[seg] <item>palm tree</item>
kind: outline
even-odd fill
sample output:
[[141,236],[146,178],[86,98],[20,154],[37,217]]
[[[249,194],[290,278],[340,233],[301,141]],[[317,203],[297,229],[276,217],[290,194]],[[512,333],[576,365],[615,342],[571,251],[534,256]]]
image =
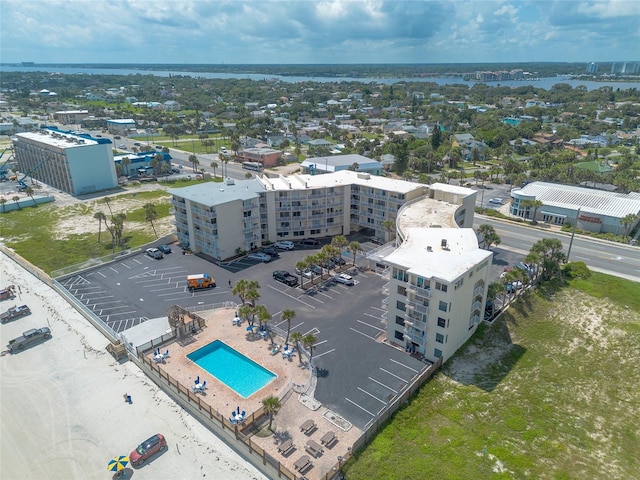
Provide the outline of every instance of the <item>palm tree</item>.
[[525,218],[528,218],[529,209],[533,208],[533,212],[532,221],[536,221],[537,210],[544,204],[541,200],[528,199],[521,201],[521,205],[525,210]]
[[232,294],[237,296],[241,299],[241,304],[249,303],[251,306],[255,306],[255,303],[260,296],[258,290],[260,286],[258,282],[253,280],[240,279],[235,285],[232,290]]
[[101,226],[103,221],[104,221],[106,226],[106,217],[103,212],[96,212],[93,217],[93,218],[98,220],[99,222],[99,232],[98,243],[100,243],[101,235]]
[[296,315],[294,310],[290,309],[286,309],[281,313],[281,318],[287,322],[287,335],[285,340],[285,344],[288,344],[290,335],[291,323],[292,320],[295,316]]
[[33,188],[29,187],[25,190],[25,194],[27,194],[32,200],[34,204],[35,206],[36,204],[36,203],[33,197],[34,196],[34,192]]
[[316,337],[311,333],[306,334],[302,339],[302,343],[304,347],[308,349],[310,356],[309,361],[310,366],[312,364],[311,363],[313,355],[313,350],[314,346],[317,341],[317,337]]
[[358,241],[353,241],[348,245],[348,250],[352,253],[353,257],[353,264],[355,267],[357,253],[362,251],[362,248]]
[[299,345],[302,341],[304,337],[302,333],[298,331],[296,331],[291,334],[290,339],[296,344],[296,348],[298,352],[299,363],[302,363],[302,359]]
[[387,232],[387,236],[386,241],[390,241],[392,233],[395,231],[396,227],[396,222],[392,220],[384,220],[381,225],[385,230]]
[[2,212],[5,213],[5,205],[7,201],[4,197],[0,197],[0,204],[2,208]]
[[211,168],[213,168],[214,175],[214,179],[216,176],[216,170],[218,167],[219,166],[217,162],[213,161],[210,164]]
[[274,396],[270,396],[262,400],[262,405],[265,413],[269,415],[269,424],[268,429],[271,430],[272,426],[272,422],[273,418],[278,411],[282,406],[278,398]]
[[21,209],[19,202],[20,201],[20,197],[16,195],[15,194],[12,198],[12,199],[16,204],[18,207],[18,209]]
[[477,228],[477,233],[480,238],[479,247],[485,249],[490,250],[493,245],[498,245],[502,242],[500,238],[495,231],[494,226],[487,224],[482,224]]
[[333,237],[330,244],[336,247],[340,250],[340,255],[342,254],[342,250],[343,248],[348,246],[348,242],[345,236],[343,235],[338,235],[334,237]]
[[131,160],[126,156],[121,159],[120,163],[122,170],[122,175],[127,176],[129,175],[129,168],[128,168],[131,163]]
[[197,155],[191,154],[193,155],[189,155],[188,159],[191,164],[192,162],[193,168],[192,166],[194,173],[197,173],[198,169],[197,168],[200,162],[196,156]]
[[307,260],[308,259],[304,259],[299,261],[295,264],[295,268],[300,272],[300,284],[301,288],[303,287],[304,277],[303,273],[306,268],[308,268],[309,264]]
[[620,223],[624,228],[624,233],[623,237],[627,237],[629,234],[633,224],[635,223],[638,218],[638,215],[632,213],[627,215],[620,219]]
[[272,320],[272,316],[265,305],[257,305],[255,308],[255,312],[259,323],[264,329],[267,333],[272,345],[274,344],[272,336],[268,326],[269,320]]
[[158,236],[155,228],[154,221],[158,219],[158,214],[155,205],[152,203],[148,203],[143,206],[145,213],[145,220],[151,223],[156,239]]

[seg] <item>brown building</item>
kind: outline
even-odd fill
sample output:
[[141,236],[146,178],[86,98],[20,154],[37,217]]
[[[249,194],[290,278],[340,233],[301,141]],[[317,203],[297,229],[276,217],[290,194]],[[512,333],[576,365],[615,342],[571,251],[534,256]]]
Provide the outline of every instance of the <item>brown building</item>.
[[263,166],[265,168],[277,166],[278,160],[282,157],[283,153],[282,151],[276,150],[269,148],[248,148],[243,150],[243,161],[256,162],[260,162]]

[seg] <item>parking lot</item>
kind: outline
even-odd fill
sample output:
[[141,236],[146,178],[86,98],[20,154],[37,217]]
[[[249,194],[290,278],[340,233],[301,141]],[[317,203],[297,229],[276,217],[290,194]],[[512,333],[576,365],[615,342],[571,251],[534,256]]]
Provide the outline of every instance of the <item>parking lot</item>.
[[[228,262],[216,264],[194,255],[183,255],[177,246],[161,259],[154,259],[142,253],[78,274],[58,279],[63,286],[90,310],[117,331],[121,332],[151,318],[163,317],[171,305],[178,304],[186,308],[209,305],[225,301],[240,301],[232,293],[232,287],[240,279],[256,280],[261,285],[259,302],[267,307],[272,316],[271,324],[286,331],[287,325],[281,317],[282,310],[291,309],[297,313],[291,323],[291,332],[298,331],[304,335],[311,333],[318,339],[313,349],[313,362],[318,372],[318,382],[315,394],[318,400],[359,428],[365,427],[428,365],[381,341],[386,336],[382,288],[388,280],[375,273],[353,267],[347,272],[354,278],[354,285],[350,286],[329,281],[308,291],[276,281],[272,276],[274,270],[285,270],[293,274],[296,262],[315,252],[322,246],[297,246],[293,251],[280,251],[280,257],[266,264],[244,257]],[[520,256],[496,248],[491,278],[497,278],[504,268],[521,260]],[[216,280],[217,287],[191,292],[187,289],[186,276],[205,272]],[[360,238],[364,252],[377,246]],[[353,262],[352,255],[344,254],[348,264]]]

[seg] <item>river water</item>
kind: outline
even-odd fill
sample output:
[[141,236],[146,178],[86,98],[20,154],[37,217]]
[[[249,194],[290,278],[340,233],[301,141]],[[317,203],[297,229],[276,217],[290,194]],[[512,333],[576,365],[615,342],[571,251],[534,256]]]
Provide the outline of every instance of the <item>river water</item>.
[[[11,65],[0,65],[0,72],[42,72],[68,74],[128,75],[152,75],[160,77],[179,76],[188,76],[196,78],[227,79],[247,79],[259,81],[270,79],[276,79],[287,83],[317,82],[328,83],[353,82],[381,84],[389,85],[401,82],[417,82],[434,83],[440,85],[450,85],[463,84],[471,86],[484,82],[467,81],[459,77],[424,77],[390,78],[294,76],[211,72],[193,72],[162,70],[154,70],[80,67],[68,66],[64,67],[56,66],[42,66],[26,67]],[[559,83],[567,84],[573,87],[584,86],[588,91],[600,88],[605,86],[623,90],[633,88],[640,88],[640,81],[602,82],[578,80],[559,76],[547,78],[493,82],[485,82],[491,86],[503,86],[516,87],[529,85],[547,90]]]

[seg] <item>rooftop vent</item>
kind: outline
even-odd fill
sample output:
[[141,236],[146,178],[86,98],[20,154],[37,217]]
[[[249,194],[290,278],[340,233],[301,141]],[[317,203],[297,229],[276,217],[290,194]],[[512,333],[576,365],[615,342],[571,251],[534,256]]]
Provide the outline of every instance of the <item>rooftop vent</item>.
[[235,183],[234,179],[230,177],[226,177],[224,181],[225,185],[235,185]]
[[448,250],[448,244],[447,239],[442,239],[441,242],[441,248],[444,250]]
[[427,246],[426,248],[427,252],[431,252],[433,251],[432,246]]

